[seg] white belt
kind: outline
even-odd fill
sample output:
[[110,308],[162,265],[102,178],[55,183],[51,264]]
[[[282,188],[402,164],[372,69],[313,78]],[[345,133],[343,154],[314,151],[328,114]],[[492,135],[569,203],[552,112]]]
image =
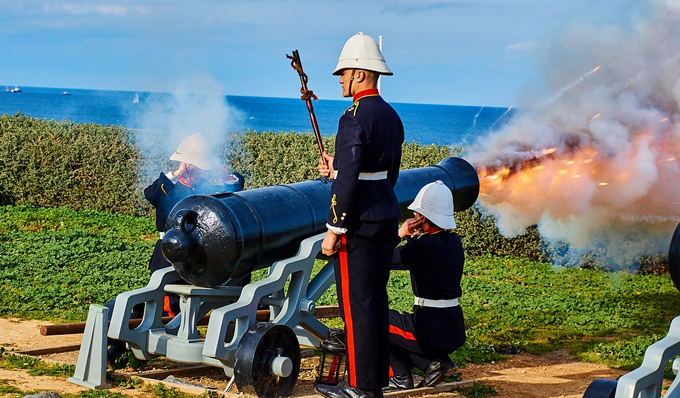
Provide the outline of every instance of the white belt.
[[[376,172],[361,172],[359,175],[358,179],[361,180],[380,180],[387,179],[387,171],[380,171]],[[338,172],[336,169],[334,172],[334,179],[337,179]]]
[[165,232],[159,232],[159,236],[160,238],[158,239],[163,239],[163,238],[165,234]]
[[414,305],[421,307],[445,308],[454,307],[459,305],[458,298],[441,300],[428,299],[417,297],[415,297]]

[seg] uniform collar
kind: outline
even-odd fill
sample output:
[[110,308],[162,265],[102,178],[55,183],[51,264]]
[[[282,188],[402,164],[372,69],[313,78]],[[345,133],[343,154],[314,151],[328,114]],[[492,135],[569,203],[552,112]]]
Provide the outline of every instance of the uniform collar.
[[443,229],[435,226],[436,227],[431,227],[424,231],[425,233],[429,234],[433,234],[437,233],[441,231],[443,231]]
[[353,100],[355,102],[360,99],[367,96],[378,96],[379,92],[377,88],[370,88],[372,89],[367,89],[359,92],[354,95]]
[[183,185],[189,188],[193,188],[193,184],[190,180],[183,177],[180,177],[178,181]]

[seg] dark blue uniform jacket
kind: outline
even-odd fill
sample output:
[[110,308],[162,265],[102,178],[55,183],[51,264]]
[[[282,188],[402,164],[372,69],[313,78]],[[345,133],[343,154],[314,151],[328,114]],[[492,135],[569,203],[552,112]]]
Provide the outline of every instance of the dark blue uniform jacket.
[[[407,237],[406,244],[395,248],[392,265],[392,269],[406,269],[410,271],[412,288],[415,296],[435,300],[452,299],[460,297],[462,292],[460,284],[462,276],[464,263],[464,253],[460,237],[455,233],[444,230],[434,233],[422,233],[412,237]],[[423,346],[451,352],[462,345],[465,340],[465,328],[462,310],[460,306],[445,308],[436,308],[413,306],[415,316],[416,328],[414,335],[419,344]]]
[[[404,133],[402,122],[393,108],[378,95],[374,94],[358,98],[351,107],[346,110],[340,120],[336,139],[335,154],[333,167],[338,172],[331,189],[331,207],[327,221],[332,226],[346,228],[346,222],[377,221],[400,218],[401,214],[393,189],[398,177]],[[378,172],[388,171],[387,179],[367,181],[358,179],[359,172]]]

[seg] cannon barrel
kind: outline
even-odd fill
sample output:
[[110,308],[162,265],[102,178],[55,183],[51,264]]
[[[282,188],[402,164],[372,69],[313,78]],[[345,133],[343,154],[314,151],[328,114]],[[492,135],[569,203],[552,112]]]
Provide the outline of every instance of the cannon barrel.
[[[203,287],[213,287],[257,269],[268,267],[275,261],[296,255],[301,240],[325,231],[327,215],[329,211],[331,182],[324,178],[305,182],[266,187],[238,192],[212,195],[194,195],[183,199],[171,210],[166,225],[166,232],[162,240],[162,252],[181,277],[190,284]],[[411,214],[406,208],[425,184],[438,180],[443,181],[453,193],[455,211],[463,211],[472,206],[479,195],[479,179],[473,167],[463,159],[452,157],[443,160],[437,165],[401,171],[394,189],[404,216]]]

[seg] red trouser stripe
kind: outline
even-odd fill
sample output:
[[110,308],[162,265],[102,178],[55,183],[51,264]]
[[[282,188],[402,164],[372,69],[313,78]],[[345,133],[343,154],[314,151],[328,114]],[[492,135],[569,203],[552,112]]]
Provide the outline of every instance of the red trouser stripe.
[[393,325],[389,325],[389,331],[391,334],[395,334],[400,336],[407,340],[411,340],[415,341],[416,340],[413,334],[410,332],[402,330],[397,327]]
[[356,386],[356,374],[353,325],[353,321],[351,313],[348,267],[346,236],[344,233],[341,237],[341,245],[339,251],[339,261],[342,285],[342,295],[344,315],[346,328],[347,350],[348,360],[351,365],[349,368],[349,384],[352,386]]
[[177,315],[173,313],[171,308],[170,297],[166,294],[164,297],[164,311],[171,317],[175,316]]

